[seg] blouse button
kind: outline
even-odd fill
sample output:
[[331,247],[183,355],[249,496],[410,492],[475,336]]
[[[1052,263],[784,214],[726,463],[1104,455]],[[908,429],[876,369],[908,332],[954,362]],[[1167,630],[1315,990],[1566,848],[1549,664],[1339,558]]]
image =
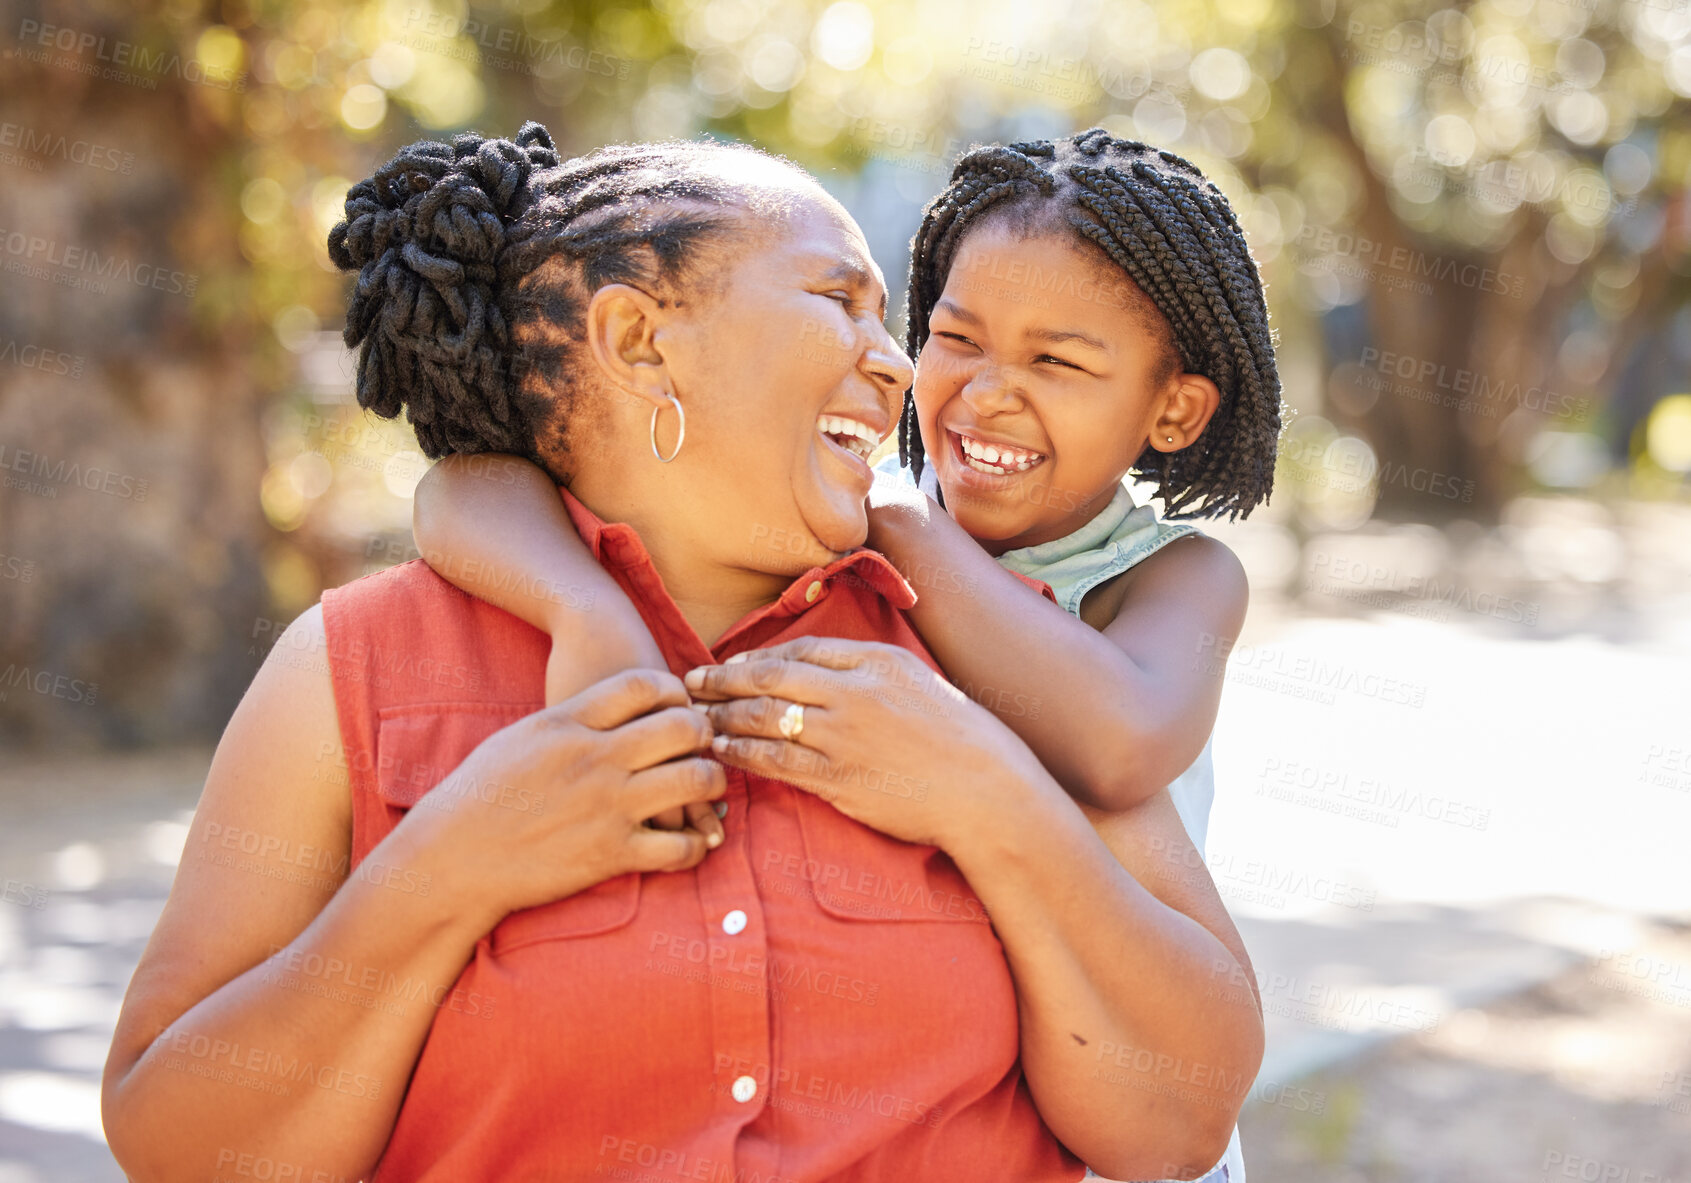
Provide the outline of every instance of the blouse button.
[[737,935],[746,928],[748,921],[746,913],[736,908],[725,915],[722,922],[722,930],[729,935]]
[[755,1096],[757,1089],[757,1083],[751,1075],[743,1075],[735,1080],[731,1087],[731,1094],[736,1102],[745,1103],[751,1100]]
[[822,582],[813,580],[806,589],[805,598],[807,603],[814,603],[823,590]]

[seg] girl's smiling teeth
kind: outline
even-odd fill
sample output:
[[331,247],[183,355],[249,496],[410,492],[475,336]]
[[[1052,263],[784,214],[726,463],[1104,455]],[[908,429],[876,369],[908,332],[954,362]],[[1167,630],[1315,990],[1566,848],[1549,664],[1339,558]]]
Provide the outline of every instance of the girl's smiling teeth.
[[880,434],[866,424],[856,419],[835,415],[824,414],[818,418],[818,431],[832,442],[866,462],[881,440]]
[[963,461],[967,466],[977,471],[992,475],[1006,475],[1027,470],[1042,462],[1046,454],[1002,444],[989,444],[954,431],[951,434],[958,440]]

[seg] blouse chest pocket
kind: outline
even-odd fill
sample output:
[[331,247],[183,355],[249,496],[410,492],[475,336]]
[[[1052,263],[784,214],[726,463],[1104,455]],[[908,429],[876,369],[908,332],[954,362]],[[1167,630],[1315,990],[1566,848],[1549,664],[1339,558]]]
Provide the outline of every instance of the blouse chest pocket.
[[[430,793],[488,737],[541,708],[541,704],[469,704],[414,704],[380,711],[375,756],[375,781],[378,797],[390,808],[404,812],[416,807],[454,813],[470,805],[472,796],[489,805],[512,809],[539,821],[553,792],[567,791],[567,785],[541,791],[468,779]],[[560,900],[509,914],[489,935],[494,955],[537,942],[595,935],[625,926],[632,921],[639,907],[640,874],[629,872]]]
[[796,790],[796,803],[806,860],[803,873],[822,912],[839,919],[888,922],[989,923],[985,907],[947,854],[935,846],[902,842],[853,820],[822,799],[802,790]]

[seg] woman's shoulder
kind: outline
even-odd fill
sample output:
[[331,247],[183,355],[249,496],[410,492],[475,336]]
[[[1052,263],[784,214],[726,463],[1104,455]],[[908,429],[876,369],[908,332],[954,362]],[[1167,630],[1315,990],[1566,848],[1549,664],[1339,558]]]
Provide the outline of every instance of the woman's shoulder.
[[[446,642],[443,631],[449,632],[454,622],[468,623],[487,617],[517,619],[458,588],[419,558],[388,567],[324,591],[321,598],[323,622],[330,644],[346,651],[345,643],[361,638],[398,648],[439,650]],[[425,647],[422,636],[430,637]]]
[[422,559],[418,558],[397,564],[369,573],[323,592],[322,603],[326,610],[339,610],[377,611],[403,603],[413,603],[435,597],[466,596],[463,592],[442,578]]
[[349,704],[367,712],[420,701],[509,696],[524,702],[541,698],[538,689],[550,643],[546,635],[503,610],[460,590],[420,559],[395,565],[322,593],[323,651],[338,690]]

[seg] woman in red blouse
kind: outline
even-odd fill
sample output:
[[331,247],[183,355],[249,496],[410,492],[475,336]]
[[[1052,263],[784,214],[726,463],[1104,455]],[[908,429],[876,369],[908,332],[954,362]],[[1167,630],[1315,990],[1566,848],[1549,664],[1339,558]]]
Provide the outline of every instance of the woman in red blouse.
[[[885,288],[857,225],[802,172],[749,149],[703,144],[619,147],[563,162],[534,123],[516,138],[413,145],[351,192],[330,253],[359,276],[347,336],[361,351],[359,401],[384,416],[407,412],[426,451],[526,453],[553,473],[582,539],[637,605],[677,676],[614,673],[560,706],[542,710],[548,638],[412,562],[329,593],[276,644],[219,745],[170,900],[126,997],[104,1082],[108,1140],[131,1180],[429,1180],[1078,1180],[1089,1165],[1112,1178],[1193,1177],[1219,1160],[1261,1053],[1261,1019],[1244,951],[1166,795],[1123,815],[1090,814],[1068,798],[1014,733],[944,682],[904,618],[912,589],[864,540],[869,467],[818,426],[825,415],[889,432],[912,370],[884,330]],[[679,674],[773,645],[814,674],[808,724],[829,750],[735,738],[719,762]],[[655,815],[713,800],[727,838],[647,827]],[[616,653],[581,653],[584,676],[621,668]]]

